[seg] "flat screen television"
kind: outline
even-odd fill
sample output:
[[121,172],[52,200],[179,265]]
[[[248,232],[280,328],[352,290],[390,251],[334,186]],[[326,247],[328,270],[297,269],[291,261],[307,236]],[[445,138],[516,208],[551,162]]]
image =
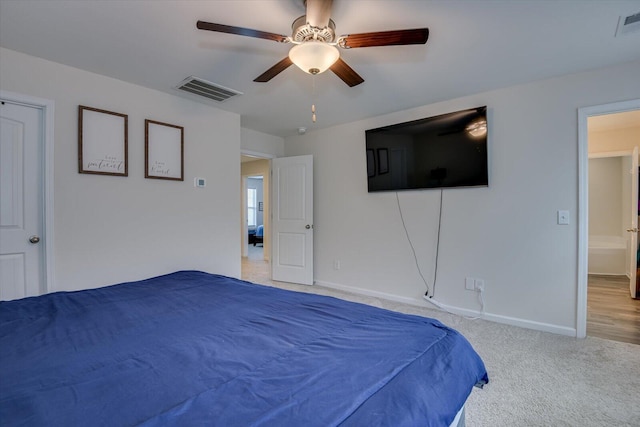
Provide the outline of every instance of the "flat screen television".
[[366,130],[366,150],[368,185],[369,192],[468,187],[488,186],[487,115],[487,107],[485,106],[373,129]]

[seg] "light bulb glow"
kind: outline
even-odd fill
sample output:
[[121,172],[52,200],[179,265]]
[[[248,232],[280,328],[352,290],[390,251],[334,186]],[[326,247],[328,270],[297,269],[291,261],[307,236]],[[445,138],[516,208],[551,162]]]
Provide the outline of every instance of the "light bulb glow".
[[318,74],[324,72],[336,62],[340,55],[336,47],[323,42],[312,40],[293,46],[289,53],[289,57],[293,63],[305,72],[311,74]]
[[468,134],[475,138],[479,138],[487,134],[487,123],[485,119],[478,119],[466,126],[466,130]]

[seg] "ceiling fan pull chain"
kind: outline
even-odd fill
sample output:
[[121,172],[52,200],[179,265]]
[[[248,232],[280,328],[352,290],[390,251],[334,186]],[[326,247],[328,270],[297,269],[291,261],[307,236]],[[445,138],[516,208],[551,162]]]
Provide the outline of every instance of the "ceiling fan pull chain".
[[312,105],[311,109],[312,115],[312,122],[316,124],[316,110],[315,105],[316,85],[316,76],[312,74]]

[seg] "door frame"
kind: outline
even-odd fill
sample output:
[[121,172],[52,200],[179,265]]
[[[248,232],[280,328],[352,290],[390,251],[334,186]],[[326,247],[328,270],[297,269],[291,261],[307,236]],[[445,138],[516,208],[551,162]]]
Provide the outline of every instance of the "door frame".
[[40,290],[45,293],[55,292],[54,233],[54,124],[54,110],[55,104],[53,100],[46,99],[4,90],[0,90],[0,100],[7,101],[39,109],[42,113],[42,137],[40,141],[43,157],[43,175],[41,184],[42,188],[44,241],[42,265],[44,273],[41,278]]
[[589,117],[594,116],[617,113],[636,110],[640,110],[640,99],[625,101],[579,108],[578,113],[578,243],[578,272],[576,315],[576,338],[586,338],[587,314],[588,255],[588,133],[587,122]]
[[[241,221],[241,258],[248,255],[248,244],[247,240],[248,228],[246,218],[246,195],[247,191],[246,178],[255,174],[244,175],[241,170],[241,211],[240,215]],[[252,157],[255,157],[257,161],[261,159],[266,160],[272,160],[278,156],[272,154],[249,150],[241,149],[241,155]],[[270,261],[271,255],[267,256],[265,251],[265,261],[272,262]],[[264,238],[265,241],[270,242],[270,235]],[[265,211],[265,215],[271,215],[270,208],[269,211]],[[269,166],[268,174],[271,175],[271,166]],[[270,226],[269,229],[264,229],[265,233],[270,232]],[[264,186],[265,179],[263,180],[263,188]],[[271,197],[271,192],[269,192],[269,197]],[[271,206],[270,202],[267,206]],[[262,247],[265,247],[264,242]]]
[[[242,210],[241,214],[242,218],[242,256],[244,257],[248,256],[248,249],[249,245],[247,237],[248,235],[248,228],[247,213],[248,203],[247,196],[249,187],[248,186],[248,180],[252,177],[261,177],[263,181],[263,196],[265,193],[264,189],[265,185],[264,184],[265,180],[264,175],[260,174],[261,175],[253,174],[246,175],[242,174]],[[269,215],[269,211],[264,211],[263,215],[265,216]],[[268,256],[264,256],[264,260],[268,260]],[[263,249],[264,247],[264,238],[263,240]],[[264,219],[263,222],[264,225]]]

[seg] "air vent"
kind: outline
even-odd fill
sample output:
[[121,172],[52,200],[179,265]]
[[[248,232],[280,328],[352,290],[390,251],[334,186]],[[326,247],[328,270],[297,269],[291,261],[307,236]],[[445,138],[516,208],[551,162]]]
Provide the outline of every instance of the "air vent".
[[616,33],[616,37],[622,35],[628,34],[628,33],[640,31],[640,12],[633,15],[625,16],[627,17],[621,16],[619,19],[618,25]]
[[193,76],[190,76],[181,82],[176,88],[177,89],[220,102],[224,101],[236,95],[242,95],[242,93]]

